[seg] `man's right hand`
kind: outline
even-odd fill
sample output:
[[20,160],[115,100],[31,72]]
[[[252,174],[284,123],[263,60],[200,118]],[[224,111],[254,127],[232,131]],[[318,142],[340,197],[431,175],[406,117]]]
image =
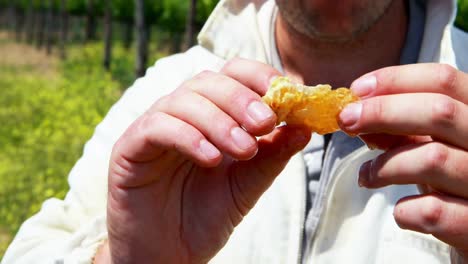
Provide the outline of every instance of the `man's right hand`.
[[233,230],[283,169],[292,155],[302,149],[310,139],[310,132],[288,127],[275,128],[276,116],[260,99],[266,93],[271,78],[280,74],[268,65],[246,60],[237,59],[227,63],[220,73],[204,72],[183,84],[173,92],[157,101],[147,112],[133,123],[114,146],[109,169],[109,188],[107,214],[109,242],[108,253],[113,263],[206,263],[224,246]]

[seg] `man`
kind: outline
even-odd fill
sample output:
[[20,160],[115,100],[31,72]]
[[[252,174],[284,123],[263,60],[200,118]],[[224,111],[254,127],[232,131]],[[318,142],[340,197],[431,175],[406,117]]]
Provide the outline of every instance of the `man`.
[[[331,263],[442,263],[468,260],[468,98],[468,77],[460,70],[467,70],[466,34],[451,27],[456,1],[354,0],[350,1],[298,0],[256,1],[224,0],[218,5],[200,35],[200,45],[187,52],[160,61],[124,95],[98,127],[70,176],[71,189],[64,201],[52,200],[46,202],[39,213],[24,224],[5,257],[4,263],[29,263],[41,260],[76,263],[129,263]],[[329,83],[336,87],[348,85],[362,100],[345,108],[339,116],[340,127],[348,134],[360,134],[360,140],[339,132],[330,137],[313,136],[303,129],[286,126],[275,128],[276,116],[260,101],[272,78],[283,73],[304,84]],[[370,146],[384,151],[370,151],[362,142]],[[427,64],[397,65],[417,62],[435,62]],[[107,175],[109,196],[105,200]]]

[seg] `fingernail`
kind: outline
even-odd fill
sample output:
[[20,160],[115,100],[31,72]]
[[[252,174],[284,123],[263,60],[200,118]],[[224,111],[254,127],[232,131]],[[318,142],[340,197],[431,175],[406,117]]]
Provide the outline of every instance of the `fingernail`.
[[362,110],[362,103],[353,103],[348,105],[343,109],[339,115],[340,120],[341,124],[345,127],[350,127],[354,125],[360,119]]
[[352,92],[357,96],[361,98],[363,98],[370,95],[375,91],[377,84],[377,80],[375,76],[373,75],[368,75],[370,76],[365,76],[357,80],[352,83],[351,88]]
[[274,75],[270,77],[269,78],[268,83],[268,87],[270,87],[275,80],[280,77],[283,77],[279,75]]
[[247,108],[247,112],[250,117],[256,122],[258,123],[262,123],[269,119],[271,119],[274,115],[273,111],[265,104],[262,102],[256,101],[252,101]]
[[218,157],[221,154],[218,149],[205,139],[201,139],[203,140],[200,140],[199,145],[200,152],[205,155],[209,160],[214,159]]
[[372,161],[368,161],[361,165],[361,166],[359,170],[358,185],[361,187],[365,187],[368,185],[369,181],[370,170]]
[[279,75],[267,75],[269,76],[265,76],[264,82],[265,84],[264,88],[263,95],[267,93],[267,92],[272,85],[275,79],[276,79],[281,76]]
[[242,129],[240,127],[236,127],[231,130],[231,136],[236,146],[243,150],[249,150],[255,143],[254,139]]

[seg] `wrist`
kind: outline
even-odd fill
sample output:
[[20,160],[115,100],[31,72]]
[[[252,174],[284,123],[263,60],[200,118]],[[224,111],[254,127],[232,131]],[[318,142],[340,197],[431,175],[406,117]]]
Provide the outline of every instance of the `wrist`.
[[112,263],[111,258],[108,240],[105,240],[103,244],[99,246],[94,257],[92,261],[92,264],[110,264]]

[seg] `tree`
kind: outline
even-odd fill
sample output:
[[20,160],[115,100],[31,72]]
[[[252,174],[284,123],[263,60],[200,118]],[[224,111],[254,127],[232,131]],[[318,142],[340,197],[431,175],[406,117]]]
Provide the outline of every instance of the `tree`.
[[183,49],[185,50],[193,46],[195,39],[195,26],[196,18],[197,4],[197,0],[190,0],[190,4],[187,17],[185,33],[185,40]]
[[37,0],[37,13],[36,20],[37,18],[36,29],[36,45],[39,50],[43,47],[45,35],[45,23],[46,23],[44,11],[44,0]]
[[97,39],[96,38],[96,29],[97,25],[96,18],[96,12],[95,8],[96,8],[94,0],[87,0],[86,22],[86,31],[85,35],[86,41],[93,40]]
[[61,58],[64,59],[66,58],[66,45],[68,33],[68,20],[67,5],[67,1],[65,0],[60,0],[60,25],[59,46],[59,53]]
[[10,32],[14,31],[15,33],[17,28],[17,23],[18,19],[17,16],[17,12],[15,4],[12,0],[8,5],[7,14],[8,23]]
[[28,0],[26,10],[26,36],[25,38],[28,43],[32,44],[34,36],[34,14],[33,10],[34,6],[33,0]]
[[45,38],[46,50],[47,54],[51,54],[52,50],[52,46],[54,30],[53,29],[53,5],[52,0],[46,0],[45,15]]
[[468,32],[468,0],[459,0],[458,3],[458,15],[455,22],[455,25],[460,28]]
[[110,70],[111,59],[112,39],[112,1],[110,0],[105,0],[104,15],[104,59],[103,63],[106,70]]
[[147,61],[148,51],[147,28],[145,22],[145,9],[144,0],[135,0],[135,27],[137,39],[136,52],[136,59],[135,72],[137,77],[144,76]]
[[125,49],[129,49],[131,45],[133,40],[134,28],[134,21],[135,23],[134,14],[135,13],[134,6],[134,1],[128,0],[113,0],[112,3],[113,10],[112,14],[114,19],[118,20],[123,26],[119,28],[121,28],[121,35],[123,39],[123,44]]
[[24,26],[24,19],[25,15],[24,14],[24,10],[22,9],[23,5],[23,1],[12,1],[13,22],[15,34],[16,41],[21,41],[22,39],[22,30]]

